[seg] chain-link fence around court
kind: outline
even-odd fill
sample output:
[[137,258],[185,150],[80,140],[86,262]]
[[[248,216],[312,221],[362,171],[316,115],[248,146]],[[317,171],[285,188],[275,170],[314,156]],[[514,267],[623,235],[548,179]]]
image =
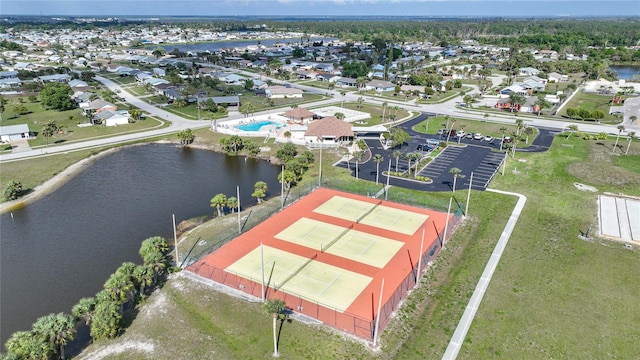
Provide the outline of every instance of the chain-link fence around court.
[[[386,195],[382,184],[376,184],[366,181],[326,179],[322,183],[323,187],[355,194],[372,197],[378,195],[378,198],[413,206],[447,212],[450,197],[424,192],[419,192],[393,187],[389,188]],[[290,205],[319,187],[317,183],[307,182],[285,191],[284,197],[278,197],[254,206],[247,210],[240,220],[240,228],[243,233],[253,228],[278,212],[283,208]],[[199,239],[185,255],[181,262],[183,268],[195,262],[210,253],[216,250],[239,235],[237,222],[231,222],[218,224],[216,234],[206,239]],[[451,213],[456,217],[461,217],[463,213],[463,205],[455,196],[451,208]]]

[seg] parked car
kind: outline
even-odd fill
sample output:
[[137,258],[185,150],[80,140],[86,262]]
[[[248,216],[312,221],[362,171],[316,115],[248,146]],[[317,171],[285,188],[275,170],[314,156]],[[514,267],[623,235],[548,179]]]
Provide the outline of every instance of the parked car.
[[417,150],[422,151],[431,151],[435,148],[427,144],[420,144],[417,146]]
[[438,139],[426,139],[425,142],[428,145],[435,146],[439,146],[440,142]]
[[467,133],[465,137],[467,139],[473,139],[473,133]]
[[484,137],[483,136],[481,133],[475,133],[473,137],[476,140],[483,140]]
[[458,132],[454,129],[451,129],[449,132],[449,136],[451,137],[455,137],[457,133]]
[[437,133],[438,135],[442,135],[445,134],[446,130],[447,129],[442,128],[438,130]]
[[505,138],[504,136],[503,142],[506,143],[511,143],[512,141],[511,137],[507,136]]
[[486,135],[484,139],[484,141],[490,142],[493,141],[493,137],[489,135]]
[[465,133],[463,130],[461,130],[457,132],[456,136],[461,138],[464,137]]

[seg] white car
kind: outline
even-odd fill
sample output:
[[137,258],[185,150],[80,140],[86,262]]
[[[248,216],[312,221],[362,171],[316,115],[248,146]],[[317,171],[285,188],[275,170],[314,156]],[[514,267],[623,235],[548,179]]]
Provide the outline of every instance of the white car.
[[493,137],[488,135],[486,137],[485,135],[484,141],[491,142],[493,139]]
[[473,137],[476,140],[483,140],[484,137],[483,136],[481,133],[475,133]]
[[461,130],[457,132],[456,135],[456,136],[461,138],[464,137],[465,133],[463,130]]

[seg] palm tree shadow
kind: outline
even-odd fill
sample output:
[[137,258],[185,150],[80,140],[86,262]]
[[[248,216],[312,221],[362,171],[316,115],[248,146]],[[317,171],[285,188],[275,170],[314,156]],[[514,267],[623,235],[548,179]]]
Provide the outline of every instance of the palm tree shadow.
[[280,322],[277,337],[277,342],[278,350],[280,347],[280,339],[283,327],[285,322],[291,323],[292,319],[290,317],[292,313],[293,315],[293,310],[287,307],[285,307],[279,315],[279,318]]

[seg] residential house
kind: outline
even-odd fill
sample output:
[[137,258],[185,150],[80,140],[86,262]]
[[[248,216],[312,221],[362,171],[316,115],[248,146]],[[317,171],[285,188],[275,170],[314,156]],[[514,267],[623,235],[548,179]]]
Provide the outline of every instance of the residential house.
[[68,82],[69,86],[73,88],[80,87],[88,87],[88,83],[82,80],[78,79],[74,79]]
[[18,71],[0,71],[0,79],[11,78],[17,78],[18,76]]
[[333,116],[328,116],[321,119],[310,122],[304,135],[305,144],[319,143],[332,145],[337,144],[347,143],[353,140],[354,134],[352,130],[352,125]]
[[540,71],[534,68],[530,67],[519,68],[519,74],[522,76],[531,76],[538,75]]
[[166,71],[164,69],[156,67],[152,69],[153,75],[158,77],[162,77],[166,76]]
[[336,86],[341,87],[356,87],[357,85],[357,80],[352,78],[342,77],[338,77],[335,82]]
[[87,115],[90,111],[94,111],[94,114],[97,114],[103,111],[109,110],[114,112],[117,111],[117,106],[111,103],[105,101],[101,99],[97,99],[89,102],[81,103],[79,107],[83,109],[83,115]]
[[297,70],[295,73],[298,79],[316,79],[317,73],[311,71],[303,70]]
[[33,133],[29,130],[29,126],[26,124],[19,124],[15,125],[5,126],[0,126],[0,142],[4,143],[6,142],[10,142],[14,140],[31,139],[35,137]]
[[529,90],[529,94],[533,93],[534,92],[543,91],[545,88],[545,84],[534,80],[532,79],[528,79],[521,83],[517,83],[516,85],[520,85],[523,89]]
[[67,74],[52,74],[54,75],[50,75],[40,76],[39,75],[38,80],[42,82],[53,82],[66,83],[70,81],[71,77]]
[[254,90],[259,89],[266,89],[268,86],[269,85],[265,82],[261,80],[258,80],[254,79],[253,82],[253,88]]
[[[538,99],[537,97],[529,96],[530,97],[525,97],[525,101],[522,105],[517,103],[513,104],[513,110],[520,112],[524,112],[531,113],[537,112],[541,107],[537,104]],[[499,99],[494,108],[501,109],[512,110],[512,106],[511,101],[508,97],[503,99]]]
[[19,87],[22,85],[22,81],[18,78],[17,77],[13,77],[11,78],[0,78],[0,88],[10,88]]
[[533,113],[537,112],[540,108],[540,107],[537,103],[539,98],[532,96],[531,97],[527,97],[525,103],[516,108],[520,112]]
[[368,90],[373,90],[377,92],[383,92],[394,91],[396,85],[392,83],[387,81],[379,80],[372,80],[367,83],[366,84],[365,89]]
[[323,73],[318,73],[316,77],[316,80],[321,81],[326,81],[331,83],[335,83],[341,76],[334,74],[322,72]]
[[198,104],[207,102],[207,101],[211,100],[218,106],[223,106],[230,110],[238,110],[241,104],[239,96],[221,96],[219,97],[198,97],[197,100]]
[[303,90],[291,87],[289,88],[282,86],[271,86],[267,88],[266,87],[265,92],[267,98],[303,98]]
[[549,82],[553,82],[557,83],[564,82],[568,82],[569,80],[569,76],[567,75],[560,74],[556,72],[551,72],[550,74],[549,72],[547,78]]
[[508,95],[512,93],[513,92],[522,95],[528,95],[529,92],[524,88],[521,86],[517,84],[513,84],[513,85],[507,87],[500,90],[499,93],[501,95]]
[[38,67],[36,64],[28,62],[18,62],[14,64],[14,70],[16,71],[21,70],[32,71],[37,69]]
[[129,122],[129,115],[125,112],[121,112],[109,110],[105,110],[98,113],[94,115],[93,123],[100,123],[105,126],[114,126],[128,124]]
[[424,92],[425,87],[424,86],[412,85],[408,85],[404,84],[406,85],[402,85],[400,89],[402,93],[406,94],[408,93],[412,93],[417,91],[419,94],[423,94]]

